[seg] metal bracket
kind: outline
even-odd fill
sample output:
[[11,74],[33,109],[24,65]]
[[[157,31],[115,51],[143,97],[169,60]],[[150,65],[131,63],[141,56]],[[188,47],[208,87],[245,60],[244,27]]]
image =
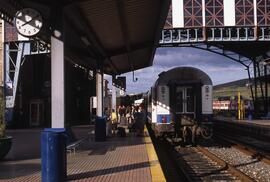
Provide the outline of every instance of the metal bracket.
[[137,76],[135,79],[135,71],[133,69],[133,82],[137,82],[138,80]]
[[16,97],[18,83],[19,77],[20,69],[24,61],[26,55],[45,54],[50,52],[49,46],[45,44],[38,41],[20,41],[16,42],[5,42],[4,45],[4,92],[6,104],[5,103],[5,108],[9,111],[11,111],[11,113],[8,113],[8,117],[6,118],[7,122],[11,120],[12,119],[12,112],[15,105],[15,101]]

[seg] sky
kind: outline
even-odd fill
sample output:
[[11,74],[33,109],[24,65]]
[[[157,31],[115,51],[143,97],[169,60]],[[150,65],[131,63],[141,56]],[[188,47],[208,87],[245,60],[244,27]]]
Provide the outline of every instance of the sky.
[[[135,71],[135,75],[138,79],[138,81],[133,83],[132,72],[121,75],[122,76],[126,76],[127,92],[128,94],[135,93],[140,93],[148,91],[154,83],[158,77],[161,72],[169,70],[175,67],[184,66],[189,66],[198,68],[205,72],[209,75],[212,80],[214,85],[216,85],[249,77],[244,67],[240,64],[222,56],[202,50],[191,48],[158,48],[154,57],[153,66],[138,70]],[[105,77],[111,84],[111,77],[107,75]]]

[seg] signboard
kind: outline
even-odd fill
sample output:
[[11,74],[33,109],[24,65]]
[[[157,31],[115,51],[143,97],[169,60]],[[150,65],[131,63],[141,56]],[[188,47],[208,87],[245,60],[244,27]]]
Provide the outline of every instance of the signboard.
[[114,86],[124,91],[126,90],[126,77],[124,77],[120,76],[122,77],[113,78],[113,84],[112,82],[113,86]]
[[213,90],[212,85],[204,85],[202,88],[202,113],[205,114],[213,114],[213,110],[212,112],[213,106],[213,102],[212,98]]
[[121,96],[125,96],[125,91],[121,90],[120,89],[119,95]]

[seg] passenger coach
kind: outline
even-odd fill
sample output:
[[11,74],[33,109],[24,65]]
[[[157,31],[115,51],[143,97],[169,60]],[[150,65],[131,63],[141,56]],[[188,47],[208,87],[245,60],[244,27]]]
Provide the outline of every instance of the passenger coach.
[[148,119],[152,126],[152,128],[157,136],[161,136],[168,135],[181,138],[185,141],[190,139],[194,142],[196,136],[200,135],[204,138],[210,138],[212,134],[211,123],[213,111],[212,106],[212,82],[209,76],[199,69],[191,67],[178,67],[161,73],[156,81],[154,85],[148,93],[147,103],[148,111]]

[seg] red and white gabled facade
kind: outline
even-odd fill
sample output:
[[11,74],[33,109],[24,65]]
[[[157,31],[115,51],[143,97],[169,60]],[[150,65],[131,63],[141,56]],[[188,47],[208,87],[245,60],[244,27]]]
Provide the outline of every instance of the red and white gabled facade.
[[165,28],[173,28],[196,27],[215,27],[238,26],[270,26],[270,0],[172,0],[172,4],[169,12],[168,17]]

